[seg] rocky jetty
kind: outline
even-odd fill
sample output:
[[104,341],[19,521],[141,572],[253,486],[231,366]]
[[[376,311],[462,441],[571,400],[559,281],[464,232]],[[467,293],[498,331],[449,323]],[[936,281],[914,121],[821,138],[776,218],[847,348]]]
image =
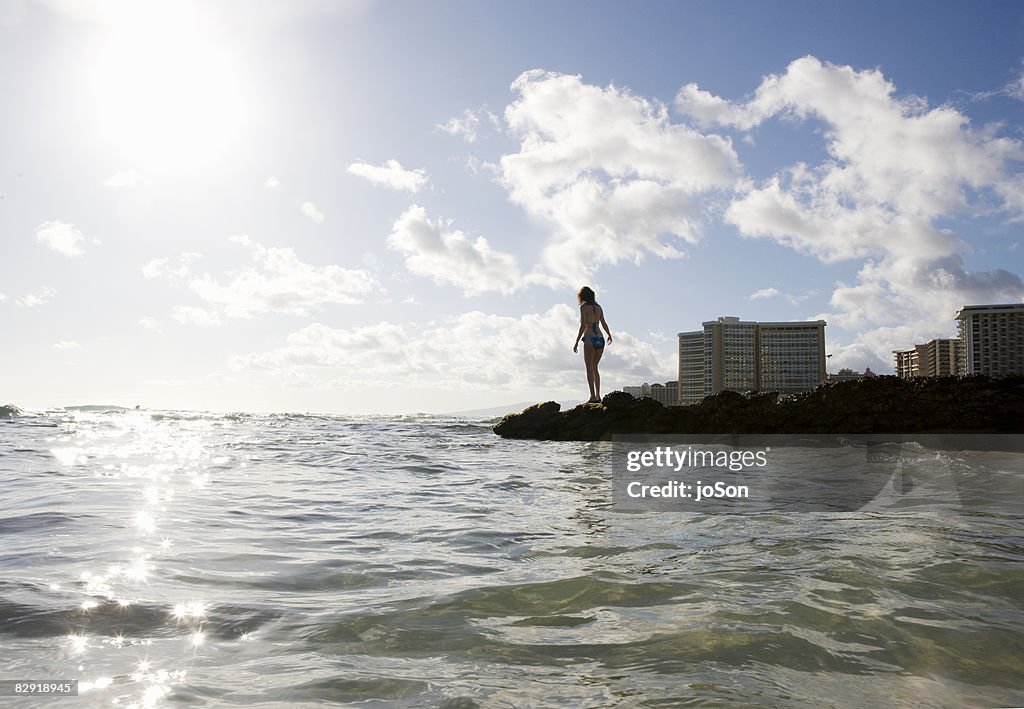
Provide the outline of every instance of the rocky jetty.
[[965,433],[1024,433],[1024,376],[994,379],[982,376],[923,378],[904,380],[889,375],[827,384],[805,394],[784,397],[775,392],[753,393],[720,392],[693,406],[667,407],[650,398],[637,399],[621,391],[606,395],[600,404],[582,404],[562,413],[558,402],[539,403],[517,414],[509,414],[493,427],[494,433],[506,438],[546,440],[610,440],[613,434],[778,434]]
[[0,419],[9,418],[13,418],[22,415],[22,410],[18,407],[12,404],[8,404],[6,405],[0,405]]

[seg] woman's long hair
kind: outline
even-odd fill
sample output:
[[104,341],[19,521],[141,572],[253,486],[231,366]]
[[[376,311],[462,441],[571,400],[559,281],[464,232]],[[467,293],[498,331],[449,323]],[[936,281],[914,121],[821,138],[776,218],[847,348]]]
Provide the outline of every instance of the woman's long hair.
[[580,304],[594,304],[595,302],[596,296],[593,290],[588,286],[583,286],[578,293],[578,300]]

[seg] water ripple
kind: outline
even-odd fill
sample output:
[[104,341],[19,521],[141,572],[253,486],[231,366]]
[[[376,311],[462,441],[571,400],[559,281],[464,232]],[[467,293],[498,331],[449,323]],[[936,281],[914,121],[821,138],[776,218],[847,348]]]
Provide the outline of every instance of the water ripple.
[[0,440],[1,530],[0,633],[9,673],[80,678],[85,706],[178,703],[200,706],[315,706],[326,702],[405,707],[864,706],[1024,705],[1024,528],[1017,499],[1004,493],[1024,486],[1018,458],[1002,452],[939,461],[922,453],[914,477],[918,492],[937,487],[932,469],[970,481],[969,506],[922,504],[846,515],[619,513],[609,501],[609,444],[500,441],[483,422],[437,417],[350,417],[123,411],[86,408],[45,413],[5,422]]

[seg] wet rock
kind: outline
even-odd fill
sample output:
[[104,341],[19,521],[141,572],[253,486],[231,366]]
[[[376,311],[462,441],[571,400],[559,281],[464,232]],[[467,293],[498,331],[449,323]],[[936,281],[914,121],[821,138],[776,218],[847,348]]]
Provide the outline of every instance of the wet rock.
[[547,440],[609,440],[613,434],[646,433],[699,433],[720,434],[743,433],[820,433],[843,434],[874,433],[1024,433],[1024,376],[995,379],[982,376],[926,378],[907,380],[884,376],[822,385],[812,392],[786,397],[774,392],[751,393],[721,392],[693,406],[665,407],[651,398],[636,399],[622,391],[606,395],[600,404],[582,404],[562,413],[556,401],[534,405],[518,414],[508,414],[492,430],[502,437]]
[[523,439],[533,439],[546,440],[545,432],[554,430],[559,427],[558,418],[561,406],[558,402],[549,401],[530,406],[518,414],[509,414],[502,418],[493,428],[496,432],[500,429],[504,431],[503,437]]

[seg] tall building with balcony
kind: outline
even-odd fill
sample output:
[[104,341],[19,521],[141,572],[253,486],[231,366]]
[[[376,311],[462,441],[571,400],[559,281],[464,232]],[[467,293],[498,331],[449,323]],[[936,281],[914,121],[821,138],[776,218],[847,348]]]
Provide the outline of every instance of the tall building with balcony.
[[934,339],[925,344],[927,360],[923,369],[925,376],[931,377],[956,375],[958,371],[958,362],[961,356],[960,351],[961,346],[959,339]]
[[679,399],[682,404],[696,403],[706,396],[722,391],[776,391],[787,393],[809,391],[825,380],[824,321],[764,322],[743,321],[735,317],[721,317],[716,320],[703,322],[703,330],[679,333]]
[[679,333],[679,352],[678,359],[679,365],[678,380],[679,402],[684,405],[698,403],[705,397],[705,363],[704,330],[689,332]]
[[913,349],[893,351],[896,375],[901,378],[949,376],[958,374],[958,362],[960,358],[960,341],[956,339],[934,339],[924,344],[918,344]]
[[794,393],[810,391],[826,379],[824,332],[825,321],[820,320],[811,322],[779,322],[757,323],[758,390],[777,391],[781,393]]
[[724,390],[739,391],[749,391],[758,389],[757,354],[757,322],[743,321],[736,317],[721,317],[716,321],[703,322],[705,338],[705,397]]
[[984,374],[993,377],[1024,374],[1024,304],[965,305],[954,317],[958,322],[960,348],[958,374]]
[[922,376],[926,368],[922,368],[922,361],[927,362],[927,349],[926,345],[917,345],[913,348],[905,350],[893,350],[895,372],[897,377],[907,379]]

